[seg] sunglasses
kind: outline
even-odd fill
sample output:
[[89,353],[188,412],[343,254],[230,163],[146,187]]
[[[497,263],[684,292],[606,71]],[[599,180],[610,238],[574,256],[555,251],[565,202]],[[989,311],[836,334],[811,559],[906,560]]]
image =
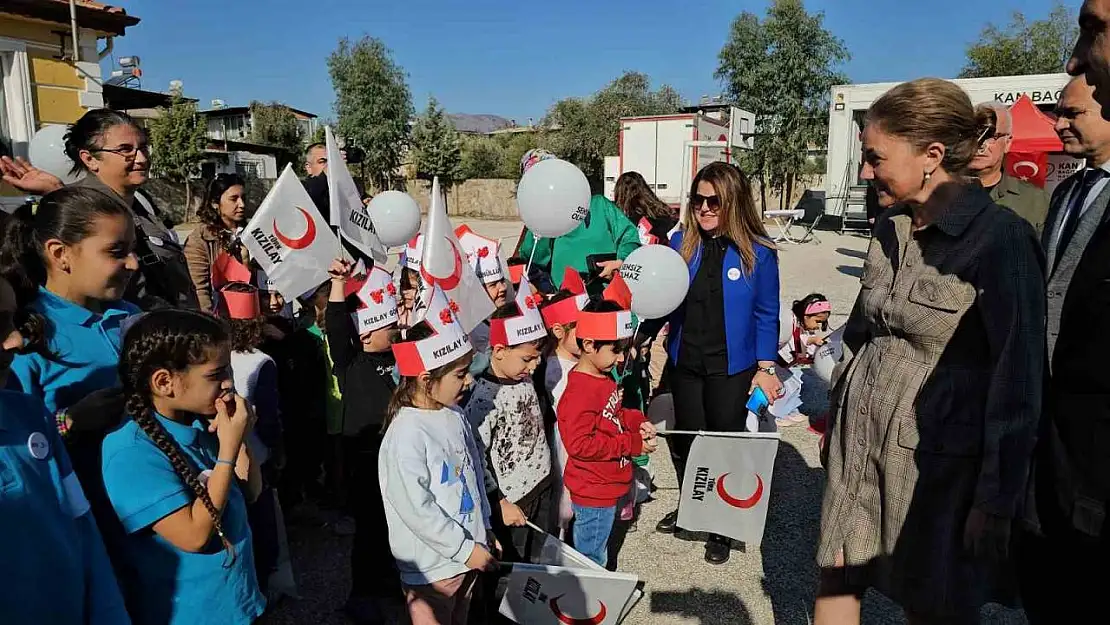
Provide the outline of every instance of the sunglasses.
[[720,201],[718,196],[705,196],[695,193],[692,197],[691,201],[693,210],[701,212],[715,213],[720,210]]

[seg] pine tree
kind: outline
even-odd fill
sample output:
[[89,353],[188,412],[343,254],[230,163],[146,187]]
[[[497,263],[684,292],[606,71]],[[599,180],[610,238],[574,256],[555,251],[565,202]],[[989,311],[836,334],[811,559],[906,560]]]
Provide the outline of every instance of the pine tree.
[[413,131],[413,154],[418,178],[430,179],[438,176],[441,183],[448,186],[463,179],[460,136],[442,108],[434,98],[430,98],[425,111],[419,118]]
[[204,160],[207,143],[205,119],[197,112],[196,104],[183,98],[179,92],[174,92],[170,107],[161,109],[161,115],[150,122],[148,128],[151,151],[151,169],[153,174],[184,186],[186,201],[182,219],[189,220],[192,201],[192,179],[199,174],[199,165]]

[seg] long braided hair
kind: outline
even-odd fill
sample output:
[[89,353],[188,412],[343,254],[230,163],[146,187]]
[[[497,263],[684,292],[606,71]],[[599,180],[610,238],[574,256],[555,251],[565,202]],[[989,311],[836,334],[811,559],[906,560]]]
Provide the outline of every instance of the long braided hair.
[[120,375],[127,400],[127,411],[143,431],[167,457],[176,473],[202,502],[212,518],[216,532],[230,556],[224,566],[229,566],[236,558],[235,550],[224,531],[220,512],[213,503],[205,485],[201,483],[197,468],[181,449],[155,416],[150,385],[151,376],[161,368],[177,374],[207,361],[212,349],[229,341],[229,332],[225,324],[215,317],[197,312],[182,310],[165,309],[146,313],[128,329],[125,336],[120,361]]

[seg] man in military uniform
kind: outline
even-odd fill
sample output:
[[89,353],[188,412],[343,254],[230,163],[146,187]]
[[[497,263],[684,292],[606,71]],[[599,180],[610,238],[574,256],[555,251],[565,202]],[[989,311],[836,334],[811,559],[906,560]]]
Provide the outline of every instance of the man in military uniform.
[[979,150],[970,165],[971,171],[990,194],[994,202],[1011,210],[1029,222],[1035,229],[1039,236],[1042,232],[1049,206],[1049,195],[1043,190],[1028,182],[1008,175],[1004,170],[1004,160],[1012,142],[1012,120],[1009,110],[1003,105],[992,102],[978,105],[975,110],[981,139]]

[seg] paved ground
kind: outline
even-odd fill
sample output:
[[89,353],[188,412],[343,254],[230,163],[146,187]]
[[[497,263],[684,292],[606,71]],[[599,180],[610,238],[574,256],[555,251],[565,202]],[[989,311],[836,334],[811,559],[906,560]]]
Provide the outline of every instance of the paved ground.
[[[677,504],[676,480],[664,448],[655,455],[658,491],[656,500],[644,505],[638,531],[629,534],[620,558],[620,569],[637,574],[646,582],[646,595],[627,620],[628,625],[687,625],[808,624],[816,586],[815,549],[824,476],[818,461],[817,436],[800,426],[786,429],[776,463],[767,528],[763,547],[734,552],[729,564],[717,567],[704,563],[702,543],[656,534],[653,525]],[[833,326],[842,324],[855,298],[867,239],[820,231],[821,242],[784,247],[780,256],[783,306],[813,291],[823,292],[833,303]],[[293,548],[302,600],[283,603],[265,623],[273,624],[300,623],[338,624],[346,622],[337,609],[342,606],[347,588],[349,538],[336,538],[326,529],[293,531]],[[864,623],[904,623],[900,609],[874,592],[865,599]],[[827,408],[826,387],[813,376],[805,377],[803,412],[818,416]],[[508,237],[507,246],[512,247],[520,226],[505,222],[471,222],[473,229],[489,236]],[[1020,615],[990,608],[984,612],[984,623],[1024,623]]]

